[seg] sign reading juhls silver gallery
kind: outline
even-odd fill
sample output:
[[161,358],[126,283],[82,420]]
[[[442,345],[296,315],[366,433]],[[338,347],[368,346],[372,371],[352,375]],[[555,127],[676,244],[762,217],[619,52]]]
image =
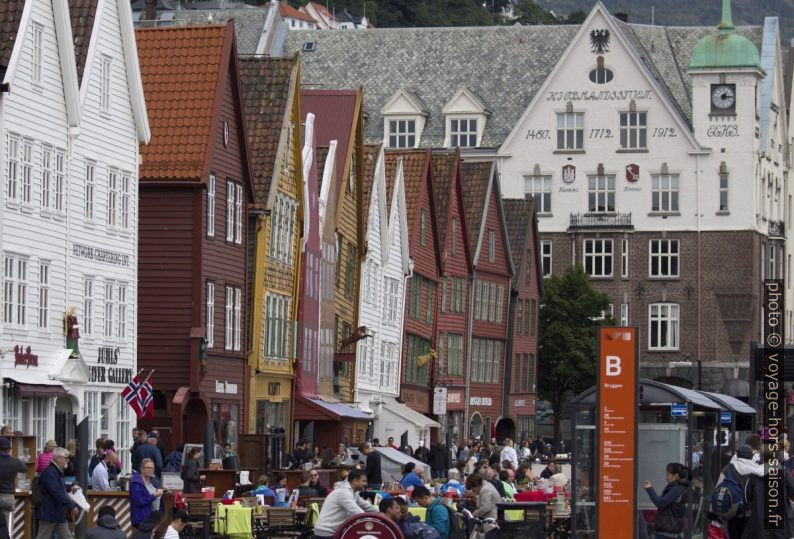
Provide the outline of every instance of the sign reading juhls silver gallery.
[[72,253],[75,257],[122,266],[130,266],[130,256],[126,254],[89,246],[73,242],[73,248]]

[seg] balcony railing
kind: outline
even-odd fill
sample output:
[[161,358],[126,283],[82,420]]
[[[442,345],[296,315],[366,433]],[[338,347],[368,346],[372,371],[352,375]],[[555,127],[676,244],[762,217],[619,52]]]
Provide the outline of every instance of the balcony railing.
[[775,238],[785,238],[785,227],[783,221],[768,221],[768,236]]
[[569,229],[595,229],[606,228],[633,229],[631,217],[631,213],[570,213],[570,225]]

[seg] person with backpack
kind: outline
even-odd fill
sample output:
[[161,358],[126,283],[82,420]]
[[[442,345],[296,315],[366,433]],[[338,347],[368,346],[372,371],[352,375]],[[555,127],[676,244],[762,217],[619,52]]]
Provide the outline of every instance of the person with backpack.
[[426,487],[422,486],[416,486],[413,492],[413,499],[422,507],[426,508],[426,515],[425,522],[434,528],[439,532],[440,539],[449,539],[450,525],[450,517],[448,508],[442,504],[440,498],[434,497]]
[[749,508],[746,503],[745,497],[745,489],[751,475],[763,476],[763,465],[753,461],[753,451],[751,446],[745,444],[740,446],[735,455],[722,471],[711,498],[710,513],[720,521],[727,524],[727,534],[730,539],[740,539],[749,517]]
[[655,539],[677,539],[684,530],[684,519],[686,512],[686,497],[690,484],[688,469],[679,463],[669,463],[666,468],[666,474],[668,483],[664,488],[661,497],[657,494],[649,480],[644,481],[643,486],[651,500],[657,508],[657,514],[654,523]]
[[[750,475],[746,486],[745,495],[746,502],[749,509],[749,517],[743,531],[741,539],[789,539],[792,535],[791,525],[792,513],[791,505],[788,501],[789,496],[794,495],[794,478],[790,475],[785,473],[780,464],[783,455],[781,451],[771,451],[767,445],[763,450],[763,459],[758,471]],[[766,517],[770,509],[767,497],[771,477],[782,478],[782,491],[784,502],[783,527],[776,529],[766,529],[767,522]],[[777,464],[773,465],[762,464],[771,462],[777,458]]]
[[0,437],[0,501],[5,503],[0,509],[0,517],[7,523],[11,516],[11,511],[4,508],[8,506],[13,507],[15,500],[15,492],[17,473],[27,473],[27,468],[25,463],[11,455],[11,442],[9,438],[4,437]]

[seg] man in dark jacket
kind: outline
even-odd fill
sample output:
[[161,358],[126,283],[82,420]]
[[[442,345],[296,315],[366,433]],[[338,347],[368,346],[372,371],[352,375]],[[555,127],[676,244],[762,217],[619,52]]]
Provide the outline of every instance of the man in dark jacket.
[[381,456],[379,452],[374,449],[370,443],[364,443],[359,449],[360,452],[366,456],[365,474],[367,478],[368,488],[372,490],[376,490],[380,488],[382,484],[382,479]]
[[66,517],[67,509],[71,514],[72,520],[76,520],[78,513],[78,509],[68,496],[63,477],[63,470],[68,463],[69,453],[66,449],[58,447],[54,450],[51,463],[39,477],[38,483],[42,498],[40,506],[36,510],[36,517],[38,521],[38,533],[35,539],[50,539],[54,531],[59,539],[73,539]]
[[428,448],[424,444],[424,440],[419,440],[418,445],[414,453],[414,458],[425,464],[430,464],[430,452]]
[[147,443],[140,446],[132,456],[132,469],[138,472],[141,461],[146,458],[152,459],[155,464],[155,475],[159,480],[163,467],[163,463],[162,456],[156,445],[157,443],[157,438],[153,433],[149,433]]
[[88,530],[86,534],[86,539],[126,539],[126,534],[121,528],[115,516],[115,509],[109,505],[105,505],[99,509],[96,526]]
[[442,478],[446,469],[446,446],[436,441],[431,443],[430,452],[430,461],[432,478],[437,479]]
[[[10,452],[11,448],[10,438],[0,437],[0,501],[12,507],[14,503],[16,478],[18,473],[27,473],[27,466],[17,458],[11,456]],[[10,516],[10,510],[0,508],[0,517],[7,523]]]
[[[788,502],[788,497],[794,494],[794,478],[783,469],[779,464],[775,466],[764,466],[775,457],[779,463],[783,461],[782,451],[772,452],[767,446],[764,450],[761,470],[767,469],[764,476],[754,474],[750,475],[746,490],[746,501],[750,509],[750,516],[743,530],[742,539],[789,539],[792,535],[791,525],[792,513],[791,506]],[[767,504],[767,494],[769,479],[772,474],[783,479],[781,497],[783,501],[783,526],[778,529],[766,529],[766,518],[771,510]]]

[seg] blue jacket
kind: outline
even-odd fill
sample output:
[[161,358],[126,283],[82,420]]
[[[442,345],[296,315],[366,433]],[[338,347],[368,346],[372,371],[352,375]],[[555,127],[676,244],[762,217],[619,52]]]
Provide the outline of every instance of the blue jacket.
[[155,467],[155,475],[159,478],[161,476],[163,465],[162,455],[156,446],[147,443],[138,447],[132,457],[132,469],[135,471],[140,472],[140,463],[146,458],[153,460]]
[[451,525],[449,513],[448,509],[441,503],[441,499],[436,497],[427,509],[425,522],[437,530],[441,539],[448,539]]
[[410,486],[416,487],[420,486],[424,486],[424,482],[420,478],[415,472],[412,471],[404,475],[404,477],[400,480],[400,484],[406,489]]
[[68,497],[62,471],[56,466],[55,462],[51,462],[47,468],[42,472],[38,479],[39,487],[42,497],[41,505],[36,509],[36,516],[40,521],[62,523],[67,521],[67,509],[71,511],[77,506]]
[[155,499],[153,495],[149,493],[143,480],[140,473],[134,473],[131,480],[129,497],[130,499],[130,508],[131,522],[133,526],[137,526],[141,522],[145,520],[153,510],[152,504]]

